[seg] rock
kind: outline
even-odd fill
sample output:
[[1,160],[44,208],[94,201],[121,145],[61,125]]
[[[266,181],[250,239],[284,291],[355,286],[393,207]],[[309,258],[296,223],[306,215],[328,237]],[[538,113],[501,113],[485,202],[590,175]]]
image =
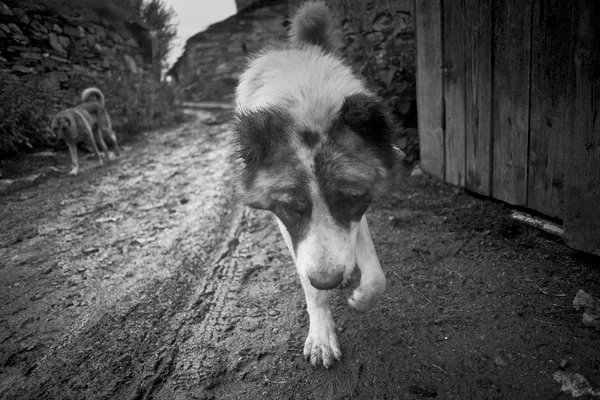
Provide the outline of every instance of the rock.
[[12,32],[11,31],[10,29],[6,24],[0,23],[0,30],[1,30],[8,34]]
[[58,35],[57,38],[58,43],[65,49],[69,47],[71,43],[71,41],[69,38],[69,37],[62,35]]
[[62,57],[55,55],[50,55],[50,57],[49,58],[55,61],[64,63],[68,63],[69,61],[69,60],[63,57]]
[[139,70],[135,61],[130,55],[126,54],[125,53],[124,57],[126,64],[130,71],[135,74],[139,72]]
[[51,32],[48,36],[48,40],[50,41],[50,46],[52,46],[52,50],[53,49],[59,53],[66,56],[67,55],[67,51],[58,41],[58,37],[55,32]]
[[34,30],[39,31],[44,33],[48,33],[49,32],[47,28],[43,25],[38,22],[37,20],[33,20],[30,24],[30,27]]
[[0,15],[9,16],[13,16],[14,14],[10,8],[4,4],[0,2]]
[[13,40],[17,41],[19,43],[24,44],[26,45],[30,43],[30,39],[27,36],[16,34],[14,35],[13,36]]
[[597,298],[585,292],[585,291],[581,289],[577,292],[573,302],[573,307],[577,310],[583,309],[582,322],[586,325],[593,327],[598,330],[600,330],[600,300]]
[[41,60],[42,58],[41,54],[40,53],[32,52],[24,52],[19,54],[22,58],[36,60]]
[[386,32],[390,33],[394,30],[392,17],[389,13],[385,12],[377,15],[373,22],[373,30],[376,31]]
[[412,170],[411,175],[412,176],[418,177],[419,176],[423,176],[424,173],[420,167],[421,166],[417,166]]
[[25,25],[27,25],[31,22],[30,21],[29,17],[26,14],[24,15],[20,18],[20,22]]
[[14,72],[17,72],[26,74],[30,73],[34,73],[35,71],[33,68],[24,66],[22,65],[15,65],[10,69]]
[[82,28],[80,27],[76,27],[68,25],[65,25],[63,29],[64,33],[69,36],[76,38],[83,38],[84,36],[84,32]]
[[5,63],[8,61],[7,59],[1,56],[0,57],[0,62]]
[[19,27],[15,24],[14,23],[10,23],[7,25],[10,30],[10,32],[20,35],[23,35],[23,33]]
[[52,30],[57,33],[63,33],[63,29],[58,25],[57,24],[53,24]]

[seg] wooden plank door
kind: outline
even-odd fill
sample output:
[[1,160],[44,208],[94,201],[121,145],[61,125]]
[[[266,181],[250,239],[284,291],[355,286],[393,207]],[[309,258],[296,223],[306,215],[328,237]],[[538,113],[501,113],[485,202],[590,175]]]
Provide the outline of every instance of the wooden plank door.
[[467,0],[465,10],[466,15],[465,26],[467,30],[465,35],[466,45],[465,84],[465,148],[466,176],[465,187],[474,192],[487,196],[491,195],[491,162],[492,138],[492,0]]
[[565,147],[573,132],[575,105],[575,64],[573,56],[577,31],[576,2],[560,0],[535,0],[533,6],[530,121],[528,186],[527,207],[551,217],[563,218],[563,190],[565,178]]
[[493,133],[492,192],[493,197],[514,205],[526,205],[527,195],[528,141],[529,123],[531,22],[532,2],[519,0],[494,0],[494,16],[493,71]]
[[442,57],[442,43],[441,0],[415,0],[415,16],[417,51],[416,56],[417,106],[421,168],[428,173],[440,179],[444,180],[444,127]]
[[575,248],[600,255],[600,24],[600,3],[596,0],[578,0],[576,10],[577,26],[576,45],[572,54],[575,66],[575,114],[573,134],[567,141],[565,149],[565,162],[566,170],[564,200],[564,225],[567,242]]
[[443,19],[442,23],[443,31],[443,72],[445,131],[444,145],[445,149],[444,161],[445,167],[445,181],[456,186],[465,187],[465,122],[465,58],[466,54],[465,37],[467,28],[465,22],[465,0],[443,0]]

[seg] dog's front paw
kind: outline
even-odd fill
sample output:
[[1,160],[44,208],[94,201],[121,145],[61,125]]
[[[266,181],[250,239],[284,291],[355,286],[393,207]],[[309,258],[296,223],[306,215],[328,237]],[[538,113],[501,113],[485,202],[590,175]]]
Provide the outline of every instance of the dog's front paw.
[[328,370],[335,362],[340,360],[342,355],[333,326],[329,329],[321,327],[310,331],[305,343],[304,352],[305,359],[309,360],[313,366],[323,365]]
[[376,282],[364,283],[361,282],[360,286],[354,290],[351,296],[348,300],[348,303],[350,307],[359,312],[366,312],[372,308],[378,301],[380,299],[386,288],[386,282],[384,277]]
[[73,167],[69,173],[69,175],[74,176],[78,174],[78,167]]
[[100,167],[104,165],[104,161],[100,158],[98,160],[98,166]]

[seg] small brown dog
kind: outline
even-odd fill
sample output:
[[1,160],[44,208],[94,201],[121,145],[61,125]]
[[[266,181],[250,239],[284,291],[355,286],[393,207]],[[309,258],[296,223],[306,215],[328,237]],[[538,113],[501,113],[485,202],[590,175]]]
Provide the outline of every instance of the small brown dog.
[[84,141],[88,143],[92,148],[98,160],[99,165],[103,164],[98,148],[97,143],[99,144],[105,154],[106,158],[110,160],[110,154],[107,146],[104,140],[103,136],[108,137],[114,146],[114,150],[117,156],[120,156],[120,151],[116,136],[113,130],[109,115],[104,107],[104,95],[98,88],[87,88],[82,93],[82,99],[83,103],[75,107],[61,111],[54,117],[51,124],[51,128],[56,136],[65,140],[70,152],[72,163],[72,170],[68,173],[71,175],[77,175],[79,168],[77,148],[77,143]]

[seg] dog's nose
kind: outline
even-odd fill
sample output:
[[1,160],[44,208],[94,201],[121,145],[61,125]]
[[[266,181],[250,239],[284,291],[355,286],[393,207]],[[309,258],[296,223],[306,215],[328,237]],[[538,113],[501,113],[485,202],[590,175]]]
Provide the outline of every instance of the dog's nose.
[[343,279],[343,271],[332,272],[334,273],[318,272],[309,276],[309,280],[312,286],[319,290],[325,290],[332,289],[338,286],[342,283]]

